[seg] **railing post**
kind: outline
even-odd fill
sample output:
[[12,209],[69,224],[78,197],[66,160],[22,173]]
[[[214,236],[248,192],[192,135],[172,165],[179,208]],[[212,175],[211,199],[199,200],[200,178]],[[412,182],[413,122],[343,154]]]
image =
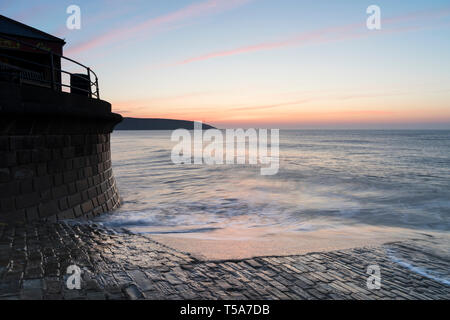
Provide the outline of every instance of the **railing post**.
[[99,90],[98,79],[96,75],[96,83],[95,81],[96,85],[96,93],[97,99],[100,99]]
[[50,52],[50,58],[51,62],[50,60],[51,66],[51,86],[52,90],[55,90],[55,82],[54,65],[54,61],[53,54],[54,53]]
[[92,98],[92,88],[91,75],[91,71],[89,67],[88,66],[87,71],[89,83],[89,98]]

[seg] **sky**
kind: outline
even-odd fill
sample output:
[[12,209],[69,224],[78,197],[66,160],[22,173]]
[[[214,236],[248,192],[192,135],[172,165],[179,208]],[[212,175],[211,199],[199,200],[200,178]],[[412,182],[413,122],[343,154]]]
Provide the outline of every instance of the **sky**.
[[[114,111],[128,117],[170,118],[202,121],[220,127],[303,129],[315,128],[402,129],[450,129],[450,2],[446,0],[423,1],[411,0],[193,0],[44,0],[40,1],[0,0],[0,13],[66,40],[65,55],[91,67],[99,77],[101,98],[110,102]],[[367,9],[372,4],[381,8],[381,30],[369,30],[366,25]],[[68,30],[66,8],[77,4],[81,10],[81,30]]]

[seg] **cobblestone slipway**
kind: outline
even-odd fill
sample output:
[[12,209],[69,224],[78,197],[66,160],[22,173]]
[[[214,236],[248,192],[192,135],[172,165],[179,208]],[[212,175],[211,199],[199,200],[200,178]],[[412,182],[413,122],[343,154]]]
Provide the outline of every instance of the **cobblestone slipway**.
[[[0,225],[0,299],[450,299],[450,286],[447,282],[450,263],[445,257],[433,255],[423,251],[419,243],[412,241],[393,243],[374,248],[364,248],[282,257],[261,257],[236,261],[205,261],[172,249],[154,241],[150,237],[122,232],[86,223],[57,223],[47,224],[36,223],[27,225],[14,226]],[[66,285],[67,266],[77,264],[82,270],[81,290],[69,290]],[[368,276],[366,272],[368,265],[379,265],[381,269],[381,290],[369,290],[366,285]],[[421,272],[426,265],[427,274]]]

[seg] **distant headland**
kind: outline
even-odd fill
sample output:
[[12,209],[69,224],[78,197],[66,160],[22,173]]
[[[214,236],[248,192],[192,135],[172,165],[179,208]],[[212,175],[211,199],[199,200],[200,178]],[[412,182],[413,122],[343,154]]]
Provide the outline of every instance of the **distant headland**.
[[[124,118],[122,122],[116,126],[115,130],[172,130],[181,129],[194,130],[194,121],[180,120],[167,119],[149,118]],[[207,124],[202,124],[203,130],[210,129],[216,129],[212,126]]]

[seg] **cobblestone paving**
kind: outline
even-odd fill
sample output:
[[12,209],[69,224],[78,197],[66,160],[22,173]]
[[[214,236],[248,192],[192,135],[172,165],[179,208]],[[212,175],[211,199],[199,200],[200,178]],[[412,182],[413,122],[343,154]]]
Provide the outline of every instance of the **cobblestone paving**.
[[[444,283],[440,277],[448,277],[450,262],[444,257],[429,255],[412,241],[390,244],[375,248],[365,248],[283,257],[263,257],[233,261],[203,261],[160,244],[145,236],[131,234],[103,228],[92,224],[69,223],[37,224],[12,227],[0,224],[0,299],[450,299],[450,286]],[[77,264],[82,270],[81,290],[69,290],[66,285],[67,266]],[[366,284],[368,275],[366,271],[369,265],[379,265],[381,269],[381,290],[368,290]],[[409,269],[405,261],[413,261],[415,267],[426,266],[432,275],[426,277]]]

